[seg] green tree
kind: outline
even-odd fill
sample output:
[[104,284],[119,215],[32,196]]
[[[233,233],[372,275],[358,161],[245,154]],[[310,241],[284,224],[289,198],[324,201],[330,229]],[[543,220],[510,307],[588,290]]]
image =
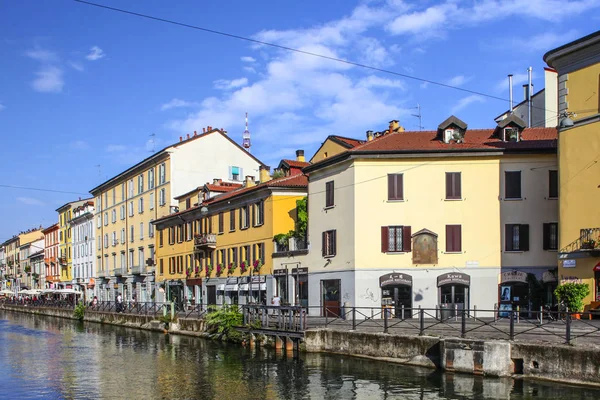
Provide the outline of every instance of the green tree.
[[559,301],[564,301],[565,305],[568,307],[569,311],[578,312],[582,311],[584,307],[583,300],[586,297],[590,294],[590,289],[588,285],[584,283],[564,283],[557,287],[554,292],[557,297]]
[[303,199],[297,200],[296,204],[297,210],[296,233],[298,237],[304,239],[306,238],[308,219],[307,201],[308,197],[304,197]]

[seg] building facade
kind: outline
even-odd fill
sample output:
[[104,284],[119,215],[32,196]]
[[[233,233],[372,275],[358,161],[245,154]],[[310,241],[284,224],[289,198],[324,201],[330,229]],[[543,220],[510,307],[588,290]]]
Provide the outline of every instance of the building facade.
[[100,300],[114,300],[116,292],[120,292],[126,300],[134,298],[139,302],[156,300],[155,291],[155,242],[153,221],[177,211],[179,203],[173,199],[175,195],[188,192],[197,187],[199,182],[207,182],[215,176],[226,176],[228,182],[241,182],[244,171],[258,170],[262,163],[229,137],[225,131],[209,127],[201,134],[188,135],[185,140],[182,136],[179,142],[163,149],[90,191],[95,198],[96,216],[96,260],[98,293]]
[[583,301],[587,304],[594,302],[594,306],[600,305],[600,268],[600,215],[596,210],[595,196],[598,192],[598,176],[600,169],[598,158],[600,145],[600,31],[562,46],[545,54],[544,59],[547,64],[558,71],[559,114],[561,118],[558,148],[559,160],[559,201],[560,207],[559,252],[558,273],[560,282],[577,282],[589,284],[591,294]]
[[65,204],[56,210],[59,215],[59,268],[59,281],[54,283],[56,288],[69,289],[73,288],[73,277],[72,273],[73,263],[73,251],[72,230],[70,224],[70,222],[73,217],[73,209],[74,209],[89,201],[89,199],[81,200],[81,197],[79,200],[70,202]]
[[287,234],[295,229],[296,221],[295,211],[297,202],[306,196],[307,181],[305,175],[294,175],[270,181],[267,169],[261,168],[261,180],[257,185],[253,176],[247,176],[244,186],[208,199],[196,206],[156,221],[158,235],[157,256],[158,267],[157,278],[170,301],[208,305],[259,303],[266,304],[276,291],[276,280],[273,274],[273,255],[276,251],[273,239],[279,234]]
[[94,203],[91,199],[72,209],[72,217],[69,221],[69,226],[71,230],[73,255],[72,266],[73,284],[78,285],[80,289],[84,294],[84,300],[94,297],[96,270],[95,266],[96,260],[96,254],[95,237],[96,229],[94,226]]
[[510,296],[501,301],[502,289],[524,273],[527,281],[542,281],[544,273],[552,269],[557,250],[545,247],[545,223],[555,223],[557,219],[557,201],[547,197],[556,163],[556,129],[546,128],[523,129],[523,122],[514,117],[493,129],[468,130],[466,124],[455,117],[450,117],[439,126],[437,131],[406,132],[393,121],[386,132],[367,132],[368,142],[303,169],[309,176],[309,254],[296,259],[308,272],[310,314],[319,315],[339,315],[345,306],[390,308],[396,316],[410,317],[416,307],[443,310],[451,315],[457,309],[467,308],[485,310],[532,307],[532,299]]
[[[44,249],[41,250],[37,249],[37,251],[33,252],[29,255],[29,263],[31,267],[30,284],[32,289],[45,289],[45,272],[44,253]],[[40,240],[41,244],[43,245],[43,240]]]
[[6,289],[6,278],[7,268],[6,261],[5,246],[3,242],[1,245],[0,243],[0,290]]
[[59,246],[60,243],[59,238],[59,234],[60,228],[58,222],[42,230],[44,237],[44,261],[46,270],[45,271],[45,288],[54,288],[54,285],[60,281]]
[[25,242],[20,247],[20,275],[21,287],[30,289],[35,288],[39,288],[40,276],[39,277],[40,272],[36,272],[32,263],[32,256],[39,253],[41,251],[43,254],[44,246],[44,242],[43,235],[40,230],[38,233],[42,235],[42,238],[36,240],[31,242]]

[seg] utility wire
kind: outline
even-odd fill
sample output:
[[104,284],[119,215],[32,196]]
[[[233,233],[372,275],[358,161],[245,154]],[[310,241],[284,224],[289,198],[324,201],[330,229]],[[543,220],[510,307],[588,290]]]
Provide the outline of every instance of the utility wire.
[[57,193],[69,194],[73,194],[89,196],[89,193],[76,192],[72,191],[63,191],[59,190],[49,189],[30,187],[25,187],[21,186],[4,184],[0,184],[0,188],[4,188],[19,189],[26,190],[39,191]]
[[[312,52],[273,43],[263,41],[243,36],[189,24],[136,12],[114,7],[112,7],[83,0],[73,0],[76,2],[92,6],[122,13],[161,22],[184,27],[223,36],[271,47],[338,62],[405,78],[460,91],[502,101],[509,103],[509,99],[451,85],[427,79],[397,72],[372,66],[365,64]],[[547,110],[544,108],[536,107],[532,105],[532,108]]]

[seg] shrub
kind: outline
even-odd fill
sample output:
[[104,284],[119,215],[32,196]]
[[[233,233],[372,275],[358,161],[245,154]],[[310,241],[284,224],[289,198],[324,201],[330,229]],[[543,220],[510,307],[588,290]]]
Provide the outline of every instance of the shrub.
[[590,289],[588,285],[584,283],[564,283],[557,287],[554,293],[557,297],[559,301],[564,301],[565,305],[568,307],[569,311],[578,312],[582,311],[584,307],[583,300],[586,297],[590,294]]
[[211,309],[206,318],[206,322],[208,333],[217,334],[220,339],[224,338],[228,340],[236,341],[240,339],[241,334],[233,328],[243,325],[243,316],[237,306],[224,305],[221,309]]
[[86,307],[85,306],[83,303],[78,303],[75,308],[73,314],[76,319],[80,321],[83,321],[85,314]]

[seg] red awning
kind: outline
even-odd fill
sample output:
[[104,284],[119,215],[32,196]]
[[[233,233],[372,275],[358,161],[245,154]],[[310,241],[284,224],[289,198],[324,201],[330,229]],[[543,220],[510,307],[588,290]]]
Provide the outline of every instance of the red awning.
[[598,262],[595,266],[593,270],[596,271],[600,271],[600,262]]

